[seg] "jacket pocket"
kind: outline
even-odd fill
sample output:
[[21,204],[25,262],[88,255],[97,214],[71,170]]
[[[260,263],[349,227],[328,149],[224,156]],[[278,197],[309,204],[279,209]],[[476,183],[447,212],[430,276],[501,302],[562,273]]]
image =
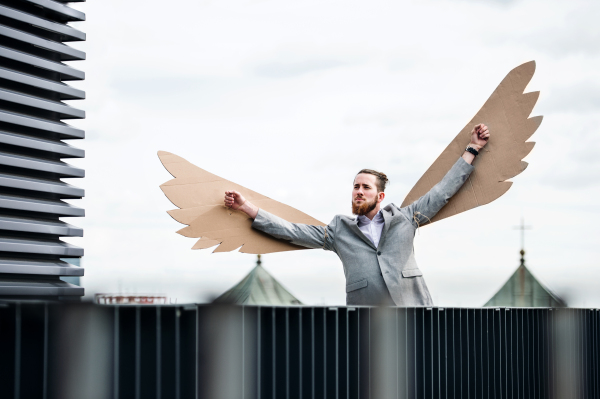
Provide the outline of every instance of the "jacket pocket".
[[423,275],[421,271],[418,269],[410,269],[406,270],[403,270],[402,273],[403,277],[406,278],[416,277],[421,276]]
[[348,293],[357,290],[361,288],[367,287],[368,283],[368,279],[364,279],[347,285],[346,288],[346,292]]

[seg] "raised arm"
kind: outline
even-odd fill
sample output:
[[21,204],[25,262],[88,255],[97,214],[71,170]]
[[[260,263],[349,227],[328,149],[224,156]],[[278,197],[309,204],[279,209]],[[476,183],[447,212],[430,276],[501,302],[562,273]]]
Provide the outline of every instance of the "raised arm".
[[238,191],[226,191],[224,202],[225,206],[245,213],[254,220],[252,227],[276,238],[288,241],[294,244],[309,248],[321,248],[334,251],[334,231],[335,219],[327,226],[320,226],[289,222],[258,207],[248,201]]
[[474,127],[471,134],[471,140],[468,146],[474,150],[470,152],[466,150],[440,182],[433,187],[430,191],[411,204],[401,209],[416,227],[430,222],[433,217],[437,214],[456,192],[460,189],[471,173],[473,169],[472,163],[476,155],[488,142],[490,135],[487,125],[479,124]]

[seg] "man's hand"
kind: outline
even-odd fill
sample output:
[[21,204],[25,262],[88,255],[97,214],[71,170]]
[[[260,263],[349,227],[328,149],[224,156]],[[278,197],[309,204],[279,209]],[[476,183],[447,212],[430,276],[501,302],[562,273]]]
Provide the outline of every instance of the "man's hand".
[[236,191],[226,191],[224,199],[224,205],[228,208],[235,210],[239,210],[245,213],[253,219],[257,216],[258,208],[244,198],[243,195]]
[[489,139],[490,135],[488,128],[485,124],[477,124],[473,129],[471,133],[471,137],[470,146],[474,148],[475,150],[480,151],[487,143]]
[[[490,135],[488,128],[485,124],[477,124],[473,129],[471,133],[471,140],[469,146],[473,148],[479,152],[487,143],[489,139]],[[467,163],[472,164],[475,157],[471,152],[465,151],[462,156],[462,157]]]
[[235,191],[227,191],[226,190],[225,195],[224,203],[226,207],[236,210],[240,208],[246,201],[246,200],[239,192]]

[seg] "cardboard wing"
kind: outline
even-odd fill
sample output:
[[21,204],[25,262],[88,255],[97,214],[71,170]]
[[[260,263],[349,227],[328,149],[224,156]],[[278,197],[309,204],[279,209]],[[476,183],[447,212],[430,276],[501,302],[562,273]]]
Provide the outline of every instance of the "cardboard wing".
[[413,187],[403,202],[402,207],[407,206],[428,192],[434,185],[438,183],[462,154],[470,141],[471,130],[476,124],[483,123],[489,127],[491,138],[475,161],[475,168],[468,180],[431,221],[434,222],[491,202],[504,194],[513,184],[507,180],[521,173],[529,165],[522,160],[532,149],[535,143],[526,141],[537,129],[541,123],[542,116],[528,118],[539,96],[539,92],[524,93],[525,88],[530,81],[535,71],[535,62],[531,61],[515,68],[505,77],[480,110],[466,125]]
[[241,247],[240,252],[258,254],[304,249],[306,248],[294,245],[288,242],[276,239],[251,227],[252,221],[246,214],[225,207],[223,203],[226,190],[237,190],[248,200],[260,208],[291,222],[325,226],[321,222],[289,206],[210,173],[171,153],[159,151],[158,155],[163,165],[175,178],[159,186],[169,200],[179,208],[168,212],[177,221],[188,226],[178,231],[182,236],[200,238],[191,249],[204,249],[220,244],[213,252],[229,252]]

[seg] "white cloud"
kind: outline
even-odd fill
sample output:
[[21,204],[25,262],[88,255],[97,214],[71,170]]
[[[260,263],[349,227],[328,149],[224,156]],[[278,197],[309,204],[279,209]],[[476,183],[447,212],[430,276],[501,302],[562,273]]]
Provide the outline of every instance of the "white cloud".
[[[600,193],[596,118],[599,59],[596,44],[600,29],[593,19],[599,6],[587,1],[559,2],[534,1],[514,2],[433,1],[346,3],[333,1],[181,2],[179,14],[166,16],[160,2],[107,0],[72,5],[86,12],[89,20],[76,25],[88,33],[88,42],[72,44],[88,52],[88,61],[71,64],[86,71],[87,81],[73,84],[86,90],[88,99],[77,104],[87,111],[88,119],[72,123],[86,129],[87,139],[72,144],[87,149],[86,159],[71,162],[86,169],[86,179],[71,183],[86,188],[86,199],[75,202],[86,208],[86,218],[69,222],[85,227],[85,238],[68,240],[85,247],[86,293],[122,290],[162,292],[181,301],[204,301],[238,282],[255,262],[251,255],[189,250],[195,241],[175,234],[181,226],[165,213],[173,207],[157,186],[171,178],[157,159],[156,150],[169,150],[208,170],[298,208],[327,223],[337,213],[348,213],[350,181],[360,167],[384,170],[392,179],[387,198],[399,204],[416,180],[483,103],[507,72],[519,64],[536,58],[538,69],[530,88],[543,93],[533,115],[545,114],[545,121],[532,140],[539,142],[528,159],[530,167],[515,179],[512,189],[497,202],[423,229],[417,238],[417,257],[437,304],[478,306],[486,301],[518,266],[519,235],[513,229],[522,214],[534,228],[527,236],[527,260],[535,274],[552,287],[571,293],[575,304],[600,305],[600,298],[591,294],[600,276],[596,240],[600,214],[595,199]],[[343,270],[335,255],[319,251],[265,255],[265,267],[305,303],[344,304]]]

